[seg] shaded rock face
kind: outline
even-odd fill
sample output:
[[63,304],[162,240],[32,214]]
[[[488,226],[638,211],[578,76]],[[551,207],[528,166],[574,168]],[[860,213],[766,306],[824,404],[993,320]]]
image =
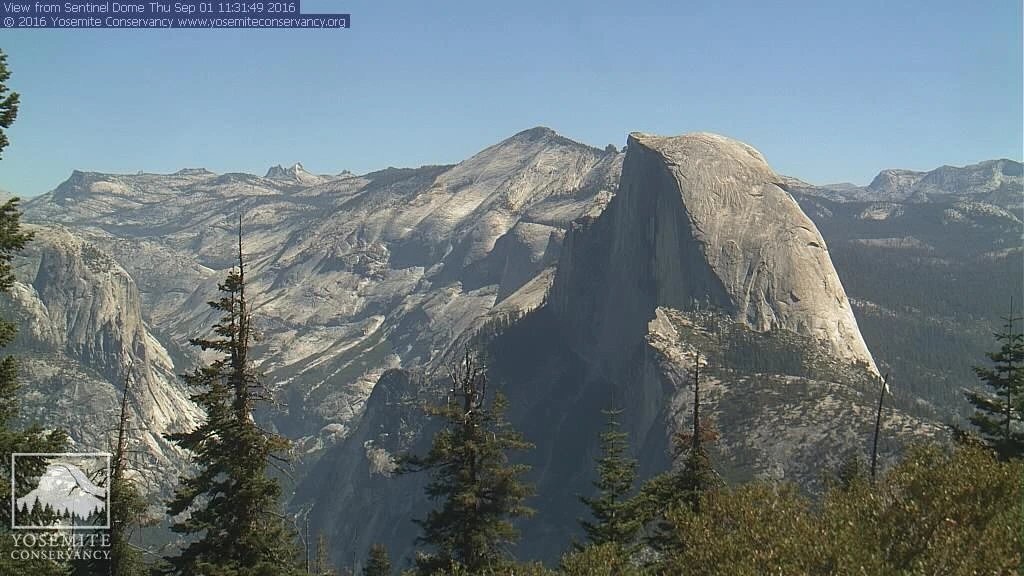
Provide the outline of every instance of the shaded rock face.
[[388,549],[394,558],[405,555],[420,532],[411,519],[424,517],[429,510],[429,503],[421,497],[429,478],[421,474],[394,474],[398,458],[408,451],[421,454],[429,450],[431,439],[436,427],[423,412],[423,401],[437,401],[435,396],[425,397],[420,378],[407,370],[384,371],[369,397],[363,417],[341,444],[334,447],[330,456],[320,460],[298,487],[296,501],[299,508],[309,508],[310,527],[330,537],[333,562],[349,564],[355,551],[361,555],[372,543],[394,543],[402,548]]
[[[711,134],[694,134],[669,138],[633,133],[629,140],[618,195],[598,221],[572,229],[551,297],[556,311],[571,322],[602,310],[602,331],[580,350],[587,356],[613,358],[624,336],[643,334],[658,305],[687,310],[709,305],[724,311],[758,331],[787,330],[819,340],[840,358],[867,366],[876,371],[821,235],[793,198],[776,183],[781,181],[755,149],[738,141]],[[579,262],[578,245],[586,246],[588,262]]]

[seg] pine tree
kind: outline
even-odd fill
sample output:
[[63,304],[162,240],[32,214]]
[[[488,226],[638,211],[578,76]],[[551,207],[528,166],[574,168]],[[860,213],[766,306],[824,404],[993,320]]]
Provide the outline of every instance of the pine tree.
[[391,562],[387,551],[384,545],[380,544],[373,544],[370,548],[367,563],[362,572],[363,576],[391,576]]
[[862,455],[857,451],[846,456],[840,463],[833,478],[825,478],[826,485],[835,489],[850,490],[863,483],[870,481],[874,481],[870,473],[870,468]]
[[2,152],[9,142],[5,132],[13,123],[17,117],[19,101],[19,94],[15,92],[10,92],[6,84],[7,80],[11,77],[6,62],[8,57],[0,49],[0,158],[2,158]]
[[319,533],[317,538],[315,560],[313,573],[319,576],[333,576],[337,573],[331,566],[328,550],[328,544],[326,536],[322,533]]
[[[61,430],[46,432],[38,425],[33,425],[21,430],[13,428],[20,411],[19,393],[22,385],[18,380],[18,367],[14,357],[7,355],[0,363],[0,477],[10,479],[11,454],[17,452],[55,453],[64,451],[68,436]],[[0,292],[8,292],[15,282],[11,262],[13,258],[32,239],[33,233],[22,231],[17,197],[0,206]],[[25,493],[34,485],[35,479],[45,471],[48,462],[41,458],[17,457],[16,482],[19,494]],[[0,347],[5,347],[13,341],[17,331],[16,324],[0,317]],[[10,506],[0,506],[0,527],[10,527]],[[10,482],[0,482],[0,501],[6,502],[10,500]]]
[[[20,411],[18,371],[17,362],[12,356],[6,356],[0,362],[0,478],[6,481],[0,481],[0,574],[55,574],[63,571],[63,566],[47,560],[27,562],[13,560],[9,554],[13,541],[8,532],[12,525],[11,469],[12,453],[47,453],[64,452],[67,444],[67,434],[61,430],[44,431],[38,424],[17,430],[14,425]],[[32,233],[21,230],[19,198],[13,198],[0,205],[0,293],[9,292],[15,281],[11,263],[13,258],[32,238]],[[6,83],[11,76],[6,64],[6,55],[0,50],[0,155],[9,142],[5,132],[17,117],[19,94],[9,91]],[[39,476],[46,470],[47,462],[42,458],[18,457],[14,478],[16,494],[22,495],[31,490]],[[0,349],[13,341],[17,331],[16,324],[0,317]],[[20,518],[21,523],[28,524],[28,518]]]
[[[628,495],[633,489],[637,474],[637,462],[626,455],[628,448],[628,434],[619,430],[619,423],[616,418],[622,410],[604,411],[607,417],[607,430],[600,435],[601,456],[596,459],[598,478],[593,484],[597,491],[597,497],[579,497],[590,510],[593,520],[580,520],[591,545],[615,544],[627,556],[636,551],[636,539],[642,524]],[[576,545],[577,549],[583,549],[582,545]]]
[[970,391],[965,393],[968,400],[977,409],[969,421],[979,430],[983,440],[1003,458],[1018,458],[1024,456],[1024,362],[1024,333],[1018,332],[1015,325],[1022,317],[1014,316],[1012,303],[1010,313],[1004,320],[1003,330],[995,334],[997,341],[1001,343],[1000,350],[986,354],[993,364],[991,368],[976,366],[974,370],[978,377],[987,384],[992,392]]
[[141,552],[129,543],[135,528],[139,525],[139,518],[145,513],[146,504],[138,488],[128,476],[128,439],[130,423],[128,405],[131,365],[126,370],[117,431],[118,436],[112,461],[111,486],[108,504],[111,508],[110,551],[110,576],[140,576],[146,572]]
[[467,347],[461,361],[448,369],[452,387],[444,404],[428,408],[428,413],[442,420],[442,428],[434,437],[430,452],[424,457],[411,456],[404,459],[403,471],[429,470],[432,477],[425,491],[432,500],[440,500],[440,508],[429,512],[426,518],[414,520],[423,530],[417,542],[431,546],[435,551],[421,554],[416,561],[421,574],[433,575],[437,570],[463,569],[470,574],[483,575],[499,568],[507,561],[505,546],[518,540],[518,532],[512,524],[511,519],[532,514],[533,510],[523,504],[534,489],[520,479],[530,468],[524,464],[509,464],[508,453],[533,448],[504,418],[507,400],[498,392],[488,406],[486,400],[487,383],[486,368]]
[[270,399],[249,359],[253,335],[250,306],[246,296],[245,263],[242,252],[240,220],[238,246],[238,264],[218,287],[222,296],[208,305],[223,314],[214,328],[215,337],[211,339],[191,339],[191,345],[221,353],[220,358],[185,375],[186,383],[199,391],[191,397],[205,412],[206,421],[193,431],[168,435],[169,439],[190,452],[199,469],[196,475],[183,478],[167,510],[172,517],[184,516],[171,527],[176,532],[197,537],[186,545],[179,555],[170,559],[169,573],[178,574],[281,576],[299,573],[298,550],[290,523],[280,510],[281,489],[277,480],[268,475],[268,468],[291,446],[285,438],[261,429],[252,417],[255,403]]

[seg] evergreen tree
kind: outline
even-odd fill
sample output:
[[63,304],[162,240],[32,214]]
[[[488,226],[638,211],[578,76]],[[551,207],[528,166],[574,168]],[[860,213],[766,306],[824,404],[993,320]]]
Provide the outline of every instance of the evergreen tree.
[[428,408],[428,413],[442,420],[442,427],[434,437],[430,452],[424,457],[412,456],[404,458],[403,471],[429,470],[432,477],[425,491],[431,499],[441,501],[440,508],[429,512],[426,518],[415,520],[423,531],[417,542],[431,546],[435,550],[420,555],[416,561],[420,573],[430,575],[437,571],[463,569],[470,574],[481,575],[493,572],[507,561],[505,546],[517,540],[518,532],[511,523],[512,519],[534,513],[522,503],[534,490],[520,479],[530,468],[525,465],[508,463],[508,452],[533,448],[504,418],[507,400],[499,392],[488,407],[486,400],[486,369],[467,347],[461,361],[448,369],[452,387],[444,404]]
[[1014,316],[1012,304],[1009,316],[1005,317],[1003,330],[995,334],[997,341],[1001,343],[1000,350],[986,354],[994,365],[990,368],[975,366],[974,370],[978,377],[987,384],[992,392],[970,391],[965,393],[968,400],[977,409],[970,420],[979,431],[983,440],[1003,458],[1014,458],[1024,456],[1024,363],[1024,333],[1017,332],[1015,324],[1022,317]]
[[175,532],[195,536],[176,557],[171,558],[168,572],[175,574],[282,576],[299,573],[298,550],[290,523],[280,510],[281,489],[277,480],[268,475],[268,467],[291,445],[284,437],[262,430],[252,417],[255,403],[270,399],[249,359],[253,335],[250,306],[246,294],[245,262],[242,251],[240,221],[239,226],[238,264],[218,287],[222,297],[208,304],[222,314],[211,339],[191,339],[191,345],[221,353],[220,358],[185,375],[186,384],[198,390],[191,398],[205,411],[206,421],[194,431],[168,435],[169,439],[190,452],[199,469],[196,475],[183,478],[167,510],[172,517],[183,516],[171,527]]
[[335,570],[331,567],[331,563],[329,558],[327,538],[323,533],[319,533],[317,539],[314,568],[313,573],[319,576],[333,576],[336,574]]
[[[1024,461],[1000,461],[993,452],[971,445],[958,446],[953,450],[936,444],[909,447],[897,464],[872,483],[862,466],[855,481],[847,486],[832,481],[823,497],[814,501],[793,484],[757,481],[704,494],[699,514],[684,505],[668,513],[669,536],[674,545],[663,550],[653,567],[656,574],[725,576],[765,574],[873,574],[928,575],[1017,574],[1021,565],[1021,483]],[[614,561],[608,557],[587,563],[598,569],[577,574],[609,574],[599,568]]]
[[367,563],[362,572],[363,576],[391,576],[391,562],[387,551],[384,545],[380,544],[373,544],[370,548]]
[[13,123],[17,117],[19,101],[19,94],[15,92],[10,92],[6,84],[10,77],[10,73],[6,65],[7,57],[0,49],[0,158],[2,158],[2,152],[9,142],[5,132]]
[[[601,456],[596,459],[598,478],[593,484],[597,491],[597,497],[579,497],[589,509],[594,520],[579,521],[592,545],[612,544],[618,546],[620,551],[629,557],[636,549],[636,538],[643,525],[628,497],[633,489],[637,474],[637,462],[626,455],[628,448],[628,434],[620,430],[617,418],[622,410],[604,411],[608,419],[606,431],[600,435]],[[579,550],[584,546],[576,545]]]
[[860,484],[875,480],[871,477],[870,469],[863,456],[859,452],[855,452],[848,455],[841,461],[834,477],[825,479],[825,484],[836,489],[849,491]]
[[[67,444],[67,435],[61,430],[44,431],[38,424],[18,429],[16,425],[20,409],[17,361],[9,355],[0,360],[0,479],[0,527],[0,574],[23,574],[27,576],[63,573],[65,566],[48,560],[30,561],[12,560],[10,553],[13,541],[9,533],[12,523],[11,467],[12,453],[47,453],[64,452]],[[19,198],[13,198],[0,205],[0,293],[7,293],[14,283],[11,260],[32,238],[32,234],[21,229]],[[6,55],[0,50],[0,155],[9,142],[5,132],[13,123],[17,116],[19,97],[17,93],[9,91],[6,83],[11,76],[6,64]],[[48,465],[46,459],[40,458],[18,457],[13,479],[17,496],[29,492]],[[0,347],[5,347],[13,341],[17,331],[16,324],[0,317]],[[27,518],[18,518],[21,524],[33,523]]]
[[140,550],[130,544],[131,536],[140,523],[140,519],[146,510],[146,503],[137,487],[128,476],[128,442],[129,426],[128,397],[130,377],[126,375],[122,398],[118,428],[118,439],[112,459],[111,486],[108,504],[111,508],[110,551],[110,576],[140,576],[145,573],[145,568]]

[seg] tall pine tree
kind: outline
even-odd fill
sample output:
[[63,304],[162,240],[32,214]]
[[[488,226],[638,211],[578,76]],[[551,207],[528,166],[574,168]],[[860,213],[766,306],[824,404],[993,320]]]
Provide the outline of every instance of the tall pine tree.
[[10,143],[6,134],[6,129],[10,128],[17,116],[20,96],[17,92],[10,91],[7,86],[7,82],[11,75],[6,65],[7,57],[0,49],[0,159],[4,149]]
[[[13,542],[8,531],[12,528],[11,453],[52,453],[66,451],[67,435],[61,430],[46,431],[36,424],[20,429],[17,424],[20,409],[18,372],[17,361],[9,355],[0,360],[0,570],[0,574],[23,574],[27,576],[64,573],[66,566],[46,559],[26,561],[12,559],[10,552]],[[13,198],[0,205],[0,293],[7,293],[13,286],[15,280],[12,269],[12,259],[32,238],[32,234],[21,229],[19,198]],[[6,65],[6,55],[0,50],[0,154],[9,143],[5,131],[13,124],[18,112],[19,94],[10,91],[6,84],[11,75]],[[17,494],[23,495],[33,488],[38,478],[45,470],[47,463],[44,458],[18,457],[14,480]],[[17,325],[6,319],[0,317],[0,348],[9,345],[17,334]]]
[[367,562],[362,571],[362,576],[391,576],[392,571],[390,558],[386,549],[382,544],[373,544],[370,548]]
[[992,391],[986,392],[974,390],[965,393],[968,400],[976,409],[970,420],[978,429],[983,440],[1003,458],[1018,458],[1024,456],[1024,373],[1024,334],[1016,330],[1016,323],[1021,320],[1021,316],[1014,316],[1013,307],[1011,302],[1010,314],[1003,319],[1005,323],[1002,330],[994,335],[1000,344],[999,351],[986,353],[993,365],[989,367],[975,366],[974,371],[978,376]]
[[317,537],[313,571],[312,573],[318,576],[336,576],[337,572],[332,567],[329,555],[327,538],[323,533],[319,533]]
[[642,523],[629,496],[633,489],[637,474],[637,462],[628,456],[628,434],[620,430],[617,418],[621,410],[604,411],[607,417],[607,430],[600,435],[601,454],[596,460],[598,479],[593,483],[598,495],[579,498],[589,509],[594,520],[581,519],[580,523],[592,545],[614,544],[622,554],[630,555],[637,550],[636,541]]
[[435,436],[428,455],[405,457],[404,471],[430,470],[432,477],[425,491],[431,499],[440,501],[440,507],[416,522],[423,530],[417,541],[434,549],[417,557],[417,566],[421,574],[432,575],[437,571],[462,569],[471,574],[482,576],[501,569],[508,561],[506,546],[518,540],[518,532],[510,520],[532,514],[533,510],[524,505],[524,500],[533,493],[533,487],[520,480],[530,467],[509,462],[507,453],[533,448],[503,417],[508,401],[498,392],[488,406],[486,368],[467,347],[460,362],[448,369],[452,387],[444,404],[428,408],[428,413],[442,420],[442,428]]
[[109,576],[142,576],[145,572],[141,551],[129,543],[133,533],[140,523],[139,518],[145,513],[146,503],[139,490],[129,475],[129,446],[130,422],[128,406],[129,390],[132,365],[127,366],[121,402],[117,433],[117,441],[112,461],[111,486],[108,504],[111,508],[111,526],[110,533],[111,547]]
[[202,349],[222,353],[220,358],[185,375],[186,384],[198,391],[191,398],[205,411],[206,421],[192,432],[172,434],[167,437],[191,453],[199,472],[183,479],[167,509],[172,517],[182,516],[171,528],[176,532],[195,537],[170,561],[169,574],[223,576],[285,576],[299,573],[298,551],[291,523],[282,513],[280,503],[281,489],[277,480],[268,474],[268,468],[290,445],[287,439],[262,429],[255,422],[253,412],[257,402],[270,400],[249,357],[253,336],[251,309],[246,294],[246,282],[240,219],[238,245],[238,264],[219,287],[221,298],[208,304],[223,315],[214,328],[215,337],[208,339],[192,339],[189,343]]

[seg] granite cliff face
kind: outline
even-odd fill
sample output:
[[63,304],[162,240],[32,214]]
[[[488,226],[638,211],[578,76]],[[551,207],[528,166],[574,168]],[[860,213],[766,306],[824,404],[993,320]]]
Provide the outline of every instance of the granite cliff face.
[[740,142],[712,134],[693,134],[672,138],[631,134],[618,195],[597,226],[602,230],[571,232],[595,237],[569,240],[569,250],[597,243],[606,248],[586,257],[607,260],[575,266],[576,254],[567,254],[553,288],[551,300],[558,315],[583,318],[589,313],[578,309],[581,304],[596,310],[612,310],[603,334],[595,344],[594,357],[608,357],[621,335],[643,333],[657,305],[689,310],[701,305],[717,308],[758,331],[787,330],[819,340],[836,356],[876,371],[821,235],[790,194],[777,186],[780,179],[756,150]]
[[29,383],[29,393],[23,397],[22,418],[65,427],[79,449],[110,450],[112,429],[116,429],[116,417],[127,369],[131,371],[129,401],[133,430],[132,457],[150,489],[167,489],[175,477],[167,472],[182,469],[182,455],[162,437],[164,433],[191,428],[198,422],[199,413],[180,384],[171,355],[143,318],[138,290],[132,277],[106,253],[63,227],[26,226],[36,236],[15,261],[16,282],[3,306],[22,326],[16,340],[8,350],[19,357],[22,377]]

